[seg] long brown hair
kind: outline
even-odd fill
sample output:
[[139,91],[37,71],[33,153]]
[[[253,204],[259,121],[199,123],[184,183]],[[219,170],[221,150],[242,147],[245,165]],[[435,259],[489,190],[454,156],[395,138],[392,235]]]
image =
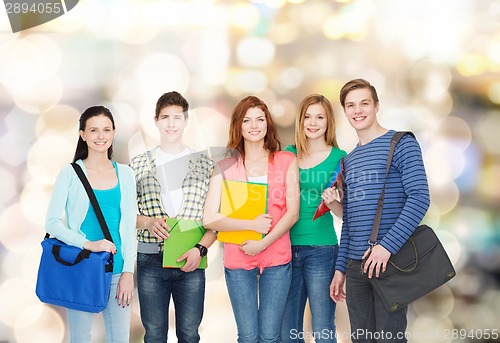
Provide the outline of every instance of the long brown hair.
[[324,137],[326,144],[334,147],[338,147],[336,136],[336,127],[333,108],[330,101],[325,96],[318,94],[312,94],[305,97],[300,104],[299,108],[299,113],[296,119],[295,137],[297,154],[300,157],[308,154],[307,139],[304,129],[304,123],[307,110],[310,105],[319,104],[324,108],[327,122],[327,128]]
[[262,100],[255,96],[247,96],[240,101],[234,109],[231,116],[229,135],[229,139],[227,145],[228,152],[238,151],[244,161],[245,157],[244,142],[242,134],[242,124],[245,116],[248,110],[256,107],[262,110],[265,115],[267,126],[267,133],[264,139],[264,147],[269,153],[269,159],[272,160],[273,154],[277,151],[281,150],[281,143],[275,126],[272,120],[268,107]]
[[[97,116],[104,116],[110,119],[112,126],[113,130],[115,130],[115,124],[113,116],[109,109],[103,106],[94,106],[86,109],[81,115],[79,121],[79,130],[84,131],[86,127],[87,121],[91,118]],[[85,143],[79,134],[77,145],[73,159],[73,163],[80,159],[84,159],[88,157],[88,146],[86,142]],[[112,144],[108,149],[107,153],[108,159],[112,160],[113,148]]]

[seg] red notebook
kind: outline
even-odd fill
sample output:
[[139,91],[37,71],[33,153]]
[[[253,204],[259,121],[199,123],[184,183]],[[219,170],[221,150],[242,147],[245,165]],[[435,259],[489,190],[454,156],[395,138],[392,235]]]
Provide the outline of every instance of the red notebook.
[[[327,188],[335,187],[338,181],[341,177],[343,170],[343,164],[341,159],[337,164],[336,168],[331,177]],[[329,211],[329,209],[325,204],[323,200],[322,200],[319,205],[312,219],[313,221],[323,215],[327,212]]]

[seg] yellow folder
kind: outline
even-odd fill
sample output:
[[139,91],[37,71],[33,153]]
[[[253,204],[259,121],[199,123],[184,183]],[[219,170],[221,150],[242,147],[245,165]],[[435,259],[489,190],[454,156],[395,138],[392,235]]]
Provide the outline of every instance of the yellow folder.
[[[230,218],[252,220],[258,216],[267,212],[267,184],[227,180],[223,181],[220,209],[220,213]],[[263,235],[254,231],[249,230],[247,231],[218,232],[218,240],[227,243],[240,244],[247,240],[261,240]]]
[[[186,252],[197,244],[205,233],[205,229],[202,225],[202,223],[194,220],[188,220],[172,218],[166,218],[166,222],[170,228],[170,237],[164,241],[163,262],[163,268],[182,268],[185,264],[186,261],[179,262],[175,261]],[[207,268],[207,257],[205,256],[201,259],[199,268]]]

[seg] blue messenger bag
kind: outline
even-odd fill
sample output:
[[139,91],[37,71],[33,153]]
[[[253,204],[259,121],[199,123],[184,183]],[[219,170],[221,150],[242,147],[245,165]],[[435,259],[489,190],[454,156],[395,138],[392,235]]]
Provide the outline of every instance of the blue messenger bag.
[[[48,233],[41,244],[43,249],[38,273],[36,288],[36,294],[41,301],[45,303],[82,311],[96,313],[100,312],[107,306],[110,293],[111,280],[113,272],[113,255],[108,252],[93,252],[66,244],[54,238],[50,238]],[[83,184],[96,214],[106,239],[112,242],[112,238],[94,193],[84,173],[79,165],[71,163]]]

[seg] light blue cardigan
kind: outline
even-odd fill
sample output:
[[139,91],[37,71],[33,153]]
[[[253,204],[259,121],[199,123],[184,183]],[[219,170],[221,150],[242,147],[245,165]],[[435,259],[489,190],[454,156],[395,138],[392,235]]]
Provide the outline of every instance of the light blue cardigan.
[[[80,229],[81,225],[86,217],[90,204],[88,196],[83,185],[74,170],[69,164],[62,169],[57,178],[53,190],[52,195],[48,209],[46,221],[46,229],[47,233],[69,245],[71,245],[81,248],[88,240]],[[121,200],[120,205],[121,217],[119,229],[122,245],[122,254],[124,263],[122,272],[134,272],[136,253],[136,192],[135,179],[133,171],[129,166],[117,163],[120,183]],[[80,165],[86,175],[88,175],[82,159],[75,162]],[[66,217],[64,222],[62,213],[65,213]]]

